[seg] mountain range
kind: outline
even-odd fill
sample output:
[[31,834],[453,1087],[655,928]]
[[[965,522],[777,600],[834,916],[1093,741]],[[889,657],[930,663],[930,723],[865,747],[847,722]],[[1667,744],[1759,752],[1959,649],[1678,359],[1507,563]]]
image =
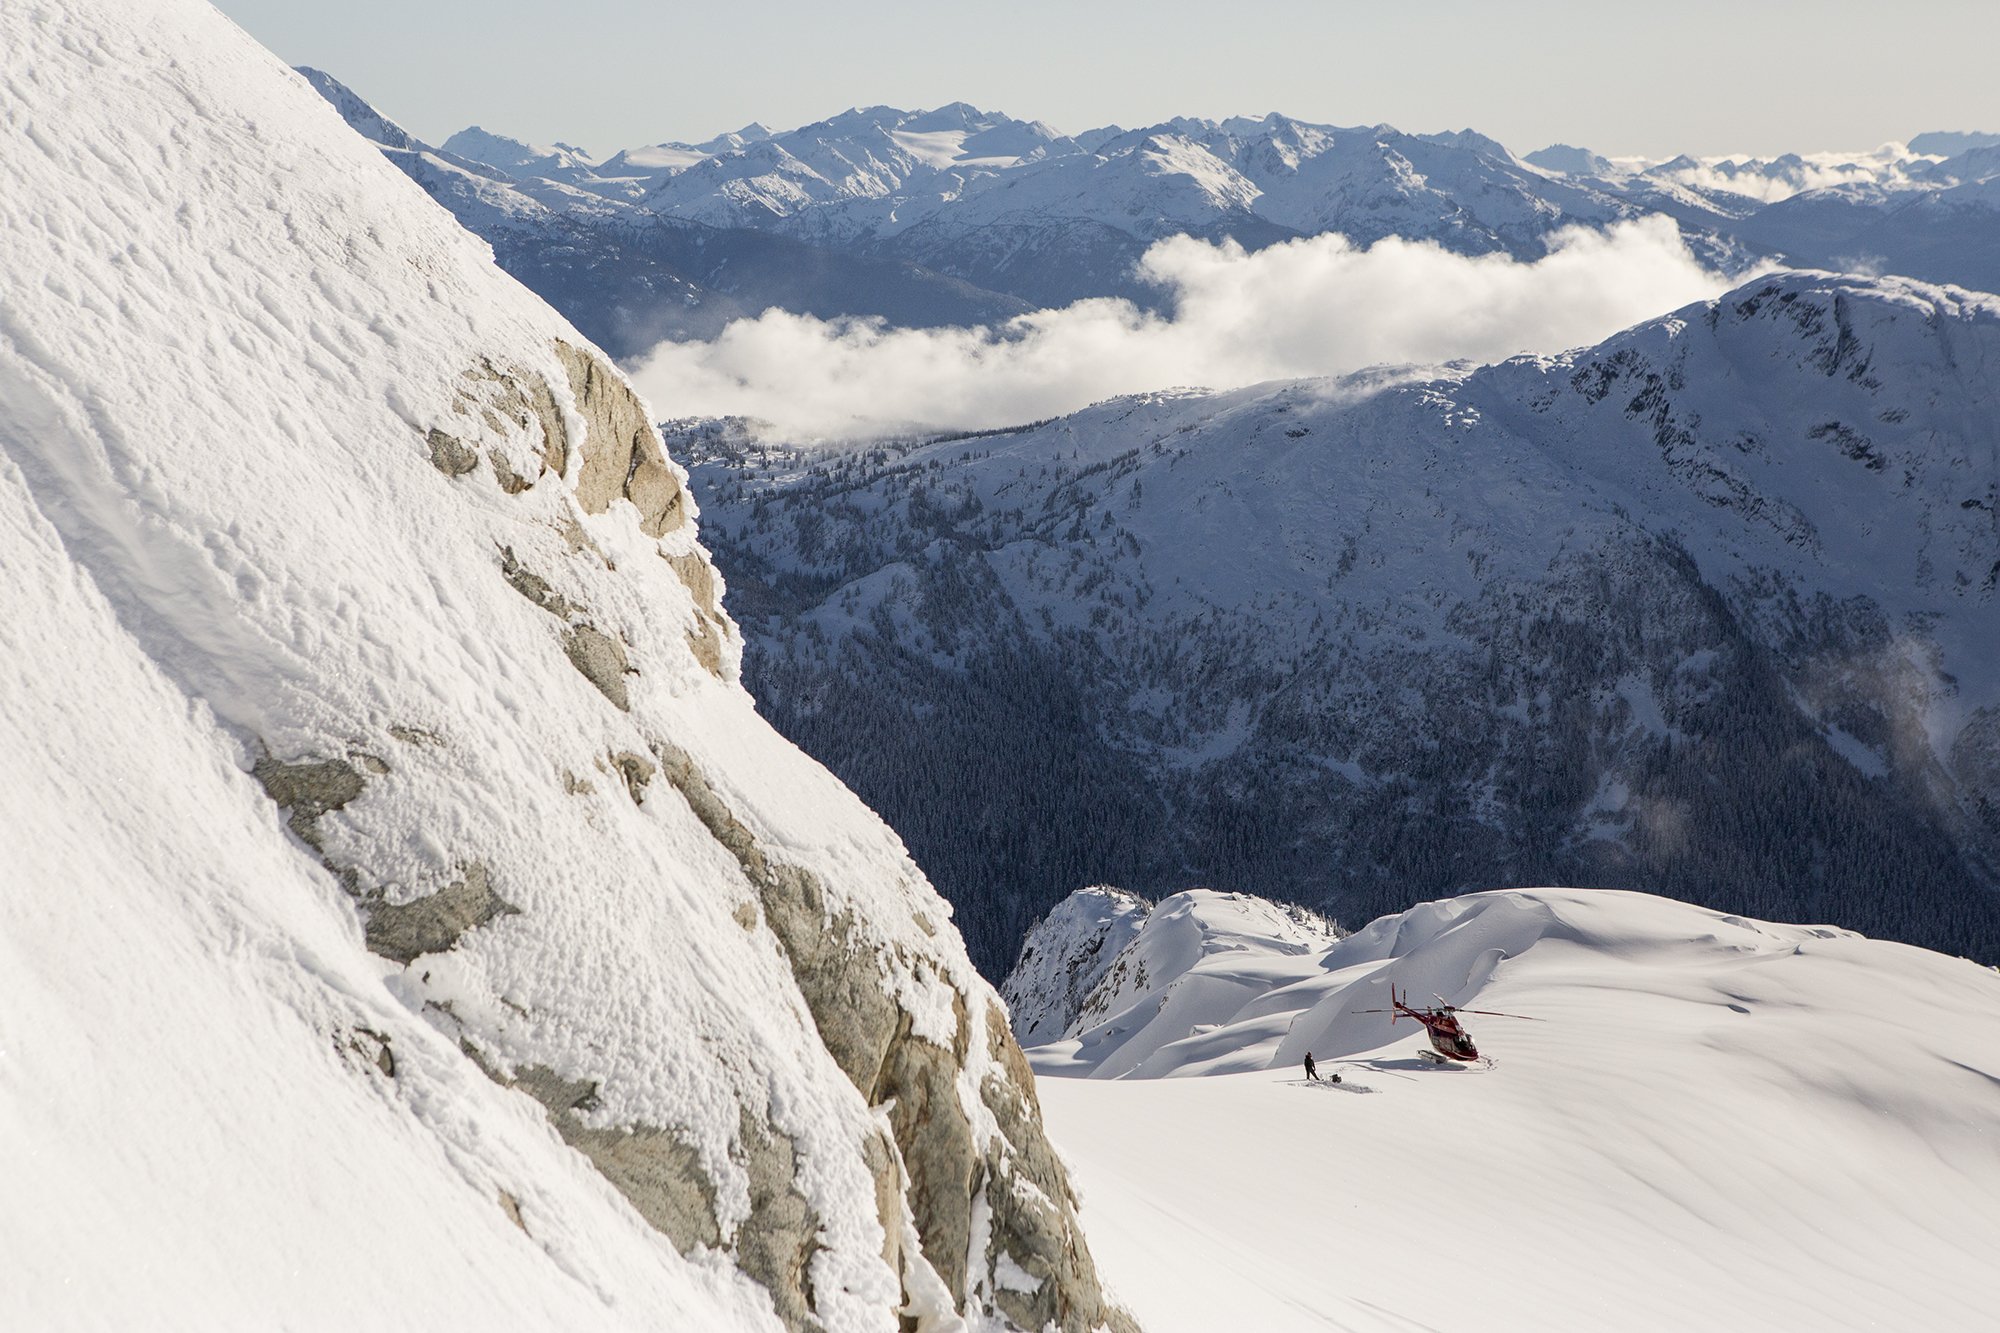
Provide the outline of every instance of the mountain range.
[[934,441],[789,451],[711,423],[675,428],[746,638],[746,675],[766,714],[882,810],[954,903],[980,966],[1002,974],[1032,920],[1081,883],[1116,882],[1151,897],[1195,884],[1257,892],[1358,921],[1436,894],[1518,883],[1620,884],[1773,919],[1826,921],[1986,959],[2000,958],[2000,428],[2000,299],[1896,280],[1803,273],[1767,277],[1585,349],[1500,363],[1121,398],[1037,426]]
[[[575,147],[531,145],[473,127],[413,156],[406,136],[326,76],[308,72],[318,85],[465,223],[494,244],[501,263],[620,355],[636,354],[662,338],[708,337],[730,319],[770,308],[923,327],[1002,321],[1011,314],[1112,295],[1158,310],[1169,298],[1134,272],[1148,245],[1172,234],[1235,241],[1251,249],[1333,231],[1362,246],[1389,237],[1433,242],[1459,254],[1539,258],[1556,232],[1658,214],[1673,218],[1698,257],[1728,274],[1766,262],[1896,274],[1984,289],[2000,287],[2000,224],[1994,192],[2000,161],[1995,135],[1935,132],[1865,153],[1637,161],[1559,145],[1521,156],[1474,130],[1414,135],[1387,125],[1336,128],[1282,116],[1172,120],[1132,130],[1109,126],[1075,135],[957,102],[928,112],[869,106],[781,133],[756,125],[697,144],[667,143],[620,151],[596,163]],[[476,188],[441,164],[483,175]]]

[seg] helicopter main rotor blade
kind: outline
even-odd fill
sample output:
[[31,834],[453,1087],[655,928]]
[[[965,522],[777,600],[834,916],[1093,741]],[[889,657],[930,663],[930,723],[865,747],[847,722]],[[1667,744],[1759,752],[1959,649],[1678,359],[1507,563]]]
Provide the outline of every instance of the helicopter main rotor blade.
[[1474,1014],[1485,1016],[1496,1016],[1513,1018],[1525,1021],[1548,1021],[1548,1020],[1531,1016],[1518,1015],[1493,1011],[1488,1011],[1469,1009],[1459,1009],[1458,1012]]

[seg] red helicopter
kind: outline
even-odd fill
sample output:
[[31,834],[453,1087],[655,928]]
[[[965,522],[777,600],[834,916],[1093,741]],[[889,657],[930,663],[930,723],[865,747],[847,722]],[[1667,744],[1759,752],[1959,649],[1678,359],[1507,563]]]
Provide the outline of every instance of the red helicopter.
[[1417,1008],[1408,1005],[1391,984],[1392,1008],[1352,1011],[1358,1013],[1391,1013],[1392,1025],[1398,1016],[1409,1016],[1425,1026],[1433,1051],[1420,1051],[1419,1055],[1435,1064],[1451,1062],[1472,1063],[1482,1059],[1475,1045],[1455,1016],[1460,1012],[1537,1021],[1546,1021],[1528,1016],[1459,1008],[1443,1001],[1441,996],[1432,996],[1439,1002],[1433,1007]]

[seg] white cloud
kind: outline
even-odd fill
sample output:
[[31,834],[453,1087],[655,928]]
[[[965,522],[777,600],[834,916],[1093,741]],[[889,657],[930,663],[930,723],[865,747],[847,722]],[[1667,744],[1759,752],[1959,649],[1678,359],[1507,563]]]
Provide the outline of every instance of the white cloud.
[[1226,388],[1278,378],[1341,374],[1375,364],[1497,360],[1521,351],[1550,352],[1599,340],[1627,326],[1723,291],[1729,282],[1694,259],[1671,220],[1656,217],[1620,224],[1602,233],[1580,228],[1558,234],[1547,257],[1527,264],[1502,255],[1467,258],[1427,243],[1389,239],[1360,250],[1336,234],[1303,239],[1256,252],[1180,237],[1157,243],[1144,256],[1142,271],[1174,295],[1172,317],[1150,315],[1121,300],[1099,299],[1022,316],[994,329],[895,330],[872,321],[827,321],[775,311],[733,324],[711,343],[662,343],[636,368],[635,379],[665,416],[748,415],[771,423],[775,433],[797,439],[851,437],[905,430],[1001,426],[1054,415],[1118,394],[1182,385]]

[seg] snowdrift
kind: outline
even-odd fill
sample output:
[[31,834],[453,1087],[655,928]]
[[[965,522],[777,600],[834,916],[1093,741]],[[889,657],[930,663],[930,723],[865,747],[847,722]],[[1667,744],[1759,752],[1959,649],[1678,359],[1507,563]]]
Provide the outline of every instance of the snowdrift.
[[195,0],[40,0],[0,10],[0,291],[0,876],[0,1249],[0,1323],[11,1327],[168,1326],[829,1328],[1088,1327],[1121,1320],[1100,1294],[1062,1170],[1042,1135],[1030,1076],[938,899],[885,824],[762,722],[737,679],[741,643],[650,410],[605,361],[292,73]]
[[[2000,1240],[1993,1110],[2000,1085],[2000,974],[1972,963],[1827,927],[1770,924],[1627,892],[1534,888],[1427,903],[1305,953],[1243,947],[1256,901],[1209,894],[1156,908],[1215,923],[1195,940],[1195,961],[1152,988],[1133,988],[1070,1039],[1030,1050],[1045,1077],[1043,1099],[1087,1196],[1086,1216],[1107,1270],[1151,1328],[1462,1330],[1990,1328],[1989,1298],[1966,1278]],[[1528,1015],[1541,1022],[1465,1016],[1491,1067],[1429,1067],[1416,1024],[1356,1010],[1386,1008],[1391,983],[1415,999]],[[1308,1049],[1339,1084],[1305,1084],[1298,1067]]]

